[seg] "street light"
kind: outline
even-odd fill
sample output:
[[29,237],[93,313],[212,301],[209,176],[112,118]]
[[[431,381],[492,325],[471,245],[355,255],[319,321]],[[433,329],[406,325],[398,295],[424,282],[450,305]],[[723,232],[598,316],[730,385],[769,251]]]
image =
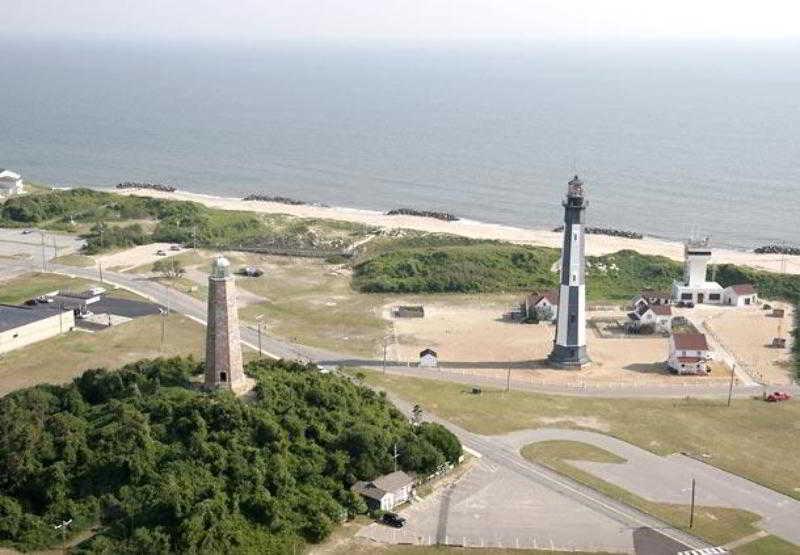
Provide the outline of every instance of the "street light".
[[164,344],[165,340],[165,331],[167,312],[163,307],[159,307],[159,311],[161,316],[162,316],[161,321],[161,333],[160,352],[163,351]]
[[60,522],[62,523],[54,526],[54,529],[61,531],[62,535],[62,553],[67,554],[66,541],[66,529],[72,524],[72,519],[68,519],[70,520]]

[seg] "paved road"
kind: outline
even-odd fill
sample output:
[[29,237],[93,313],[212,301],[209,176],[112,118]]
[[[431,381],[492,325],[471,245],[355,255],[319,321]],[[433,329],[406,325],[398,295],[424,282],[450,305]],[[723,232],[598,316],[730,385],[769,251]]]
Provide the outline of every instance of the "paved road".
[[697,505],[736,508],[750,511],[763,516],[759,527],[800,546],[800,501],[787,496],[697,460],[678,454],[662,457],[621,440],[596,432],[561,429],[538,429],[515,432],[498,438],[516,452],[529,443],[551,440],[570,440],[593,445],[613,453],[627,461],[619,464],[578,461],[575,465],[609,482],[647,499],[658,502],[681,504],[688,504],[690,499],[689,488],[693,477],[697,480]]
[[[607,397],[684,397],[688,395],[699,397],[725,397],[729,391],[726,385],[650,385],[632,386],[627,384],[618,386],[577,383],[570,385],[545,383],[513,379],[510,384],[512,389],[541,393]],[[109,283],[128,289],[204,324],[206,320],[206,304],[193,297],[137,275],[104,271],[104,279]],[[345,365],[377,368],[382,366],[382,361],[354,358],[346,354],[319,349],[276,339],[262,333],[262,348],[265,353],[274,357],[316,362],[325,365]],[[443,368],[439,371],[409,367],[404,363],[388,361],[387,371],[399,375],[434,378],[469,385],[482,385],[506,388],[505,376],[492,377],[463,375],[454,369]],[[71,267],[50,264],[51,271],[97,280],[99,276],[96,269]],[[258,344],[257,330],[243,325],[241,331],[242,342],[255,349]],[[734,390],[735,396],[750,396],[761,392],[762,388],[749,386],[737,386]],[[29,261],[12,262],[3,270],[8,271],[31,268],[33,263]],[[792,391],[800,394],[800,388],[795,386]],[[508,363],[502,363],[504,369]]]

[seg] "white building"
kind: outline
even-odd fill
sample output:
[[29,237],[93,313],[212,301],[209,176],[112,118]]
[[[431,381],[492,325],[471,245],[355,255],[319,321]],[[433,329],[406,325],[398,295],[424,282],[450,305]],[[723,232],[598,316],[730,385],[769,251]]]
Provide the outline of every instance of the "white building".
[[438,367],[438,354],[434,350],[427,348],[419,353],[419,367],[434,368]]
[[12,171],[0,168],[0,195],[8,196],[18,194],[22,194],[24,191],[24,186],[23,181],[20,175]]
[[557,290],[549,290],[549,291],[533,293],[526,296],[523,309],[525,318],[529,320],[543,320],[542,315],[549,315],[549,318],[544,318],[544,320],[551,321],[555,321],[558,315],[559,293]]
[[351,487],[352,491],[363,496],[370,510],[376,510],[389,511],[401,504],[411,499],[415,479],[402,471],[396,471],[368,482],[362,481],[357,482]]
[[674,281],[672,296],[674,301],[678,303],[709,304],[723,304],[723,287],[716,282],[708,281],[707,276],[707,269],[712,253],[708,239],[701,241],[688,241],[685,246],[684,279]]
[[32,306],[24,306],[4,305],[0,304],[0,354],[8,352],[58,335],[74,329],[75,325],[74,314],[72,310],[63,310],[49,306],[40,305]]
[[751,284],[738,284],[730,286],[725,289],[723,294],[724,304],[738,307],[742,307],[754,305],[758,303],[758,296],[753,285]]
[[709,373],[708,362],[713,359],[713,355],[710,349],[705,335],[700,333],[676,333],[671,336],[670,340],[668,365],[670,369],[679,374],[699,374],[703,375]]
[[627,315],[631,321],[630,326],[635,329],[641,329],[642,327],[651,326],[656,331],[671,331],[672,311],[670,305],[653,305],[651,306],[639,304],[638,308]]

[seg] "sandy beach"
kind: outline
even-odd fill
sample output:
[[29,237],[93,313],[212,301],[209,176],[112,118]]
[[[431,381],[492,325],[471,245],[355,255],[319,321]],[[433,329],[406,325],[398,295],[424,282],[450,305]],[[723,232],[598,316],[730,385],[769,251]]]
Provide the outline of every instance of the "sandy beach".
[[[278,214],[287,214],[299,217],[328,219],[354,222],[389,229],[403,228],[435,233],[446,233],[478,239],[502,240],[515,243],[560,248],[561,234],[545,229],[522,228],[467,220],[447,222],[431,218],[412,216],[389,216],[377,211],[338,207],[325,207],[310,205],[288,205],[274,202],[252,201],[178,191],[171,193],[146,189],[102,189],[113,193],[193,201],[218,209]],[[651,255],[660,255],[679,261],[683,259],[683,246],[680,242],[648,237],[641,239],[632,239],[599,235],[587,235],[587,254],[597,256],[628,249]],[[712,263],[731,263],[776,272],[780,272],[785,258],[785,273],[800,274],[800,256],[784,256],[773,254],[756,254],[752,252],[718,248],[714,250]]]

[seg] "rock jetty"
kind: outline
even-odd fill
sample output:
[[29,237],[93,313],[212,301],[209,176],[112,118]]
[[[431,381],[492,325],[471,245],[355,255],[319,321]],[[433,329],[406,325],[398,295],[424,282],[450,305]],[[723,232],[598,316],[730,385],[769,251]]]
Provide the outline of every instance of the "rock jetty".
[[755,248],[754,251],[757,254],[777,254],[796,255],[800,255],[800,247],[781,245],[772,244]]
[[288,197],[259,194],[255,193],[243,197],[243,201],[260,201],[271,202],[290,205],[305,205],[306,202]]
[[174,192],[178,189],[175,186],[153,183],[131,182],[123,182],[116,185],[116,189],[148,189],[160,191],[165,192]]
[[406,215],[424,217],[432,218],[450,222],[459,220],[459,218],[451,214],[444,212],[431,211],[410,209],[411,208],[399,208],[397,209],[393,209],[387,212],[386,215]]
[[[643,239],[643,234],[635,232],[611,228],[593,227],[586,227],[584,231],[588,234],[604,235],[618,237],[633,239]],[[554,232],[562,232],[564,228],[561,225],[553,229]]]

